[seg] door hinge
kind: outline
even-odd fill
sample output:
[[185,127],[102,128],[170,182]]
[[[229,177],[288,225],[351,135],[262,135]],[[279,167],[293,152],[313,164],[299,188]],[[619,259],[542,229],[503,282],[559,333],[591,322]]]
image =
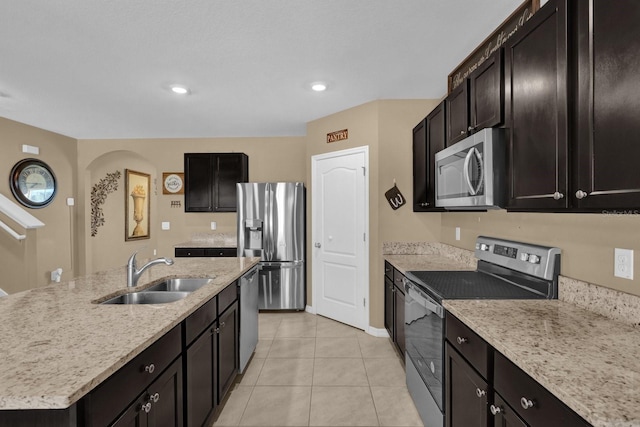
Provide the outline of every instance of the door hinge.
[[366,167],[363,166],[362,168],[363,172],[363,176],[366,176]]
[[366,233],[363,233],[363,241],[367,242],[366,241]]
[[366,298],[363,298],[363,307],[366,307]]

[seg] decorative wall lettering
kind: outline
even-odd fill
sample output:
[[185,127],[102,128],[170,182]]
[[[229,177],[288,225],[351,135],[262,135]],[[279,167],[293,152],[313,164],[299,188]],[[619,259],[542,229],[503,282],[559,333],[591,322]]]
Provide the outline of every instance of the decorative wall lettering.
[[105,221],[104,214],[102,210],[102,206],[105,202],[108,194],[118,190],[118,181],[122,175],[120,171],[118,171],[111,173],[107,173],[105,178],[100,179],[92,188],[91,195],[91,236],[95,237],[100,226],[104,225]]
[[385,197],[394,211],[395,210],[406,204],[406,200],[396,185],[395,185],[385,193]]
[[332,132],[327,134],[327,143],[330,143],[342,140],[344,140],[348,139],[348,129],[343,129],[343,130]]
[[476,69],[483,63],[523,26],[540,8],[540,0],[527,0],[515,11],[487,38],[448,76],[448,91],[449,93],[457,87]]

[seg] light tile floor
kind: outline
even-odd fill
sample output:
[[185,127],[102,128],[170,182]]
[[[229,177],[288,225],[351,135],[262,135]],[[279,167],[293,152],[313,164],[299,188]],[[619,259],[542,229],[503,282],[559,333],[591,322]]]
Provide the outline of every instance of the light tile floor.
[[407,390],[402,362],[388,338],[375,338],[359,330],[326,318],[303,312],[271,312],[259,314],[259,342],[255,353],[244,374],[239,376],[227,398],[214,426],[423,426]]

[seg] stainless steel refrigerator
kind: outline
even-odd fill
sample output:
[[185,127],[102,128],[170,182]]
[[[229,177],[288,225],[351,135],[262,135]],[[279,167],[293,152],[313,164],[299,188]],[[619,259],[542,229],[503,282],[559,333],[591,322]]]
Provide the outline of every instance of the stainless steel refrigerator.
[[305,190],[302,182],[291,182],[289,183],[237,183],[238,212],[237,231],[238,257],[261,257],[259,276],[259,310],[304,310],[306,302],[305,267]]

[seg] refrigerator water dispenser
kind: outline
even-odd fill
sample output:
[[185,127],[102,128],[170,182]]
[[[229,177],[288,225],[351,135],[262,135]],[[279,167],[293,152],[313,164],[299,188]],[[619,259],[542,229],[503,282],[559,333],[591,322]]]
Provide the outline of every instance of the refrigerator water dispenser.
[[245,248],[252,250],[259,250],[263,249],[263,221],[259,219],[246,219],[245,222]]

